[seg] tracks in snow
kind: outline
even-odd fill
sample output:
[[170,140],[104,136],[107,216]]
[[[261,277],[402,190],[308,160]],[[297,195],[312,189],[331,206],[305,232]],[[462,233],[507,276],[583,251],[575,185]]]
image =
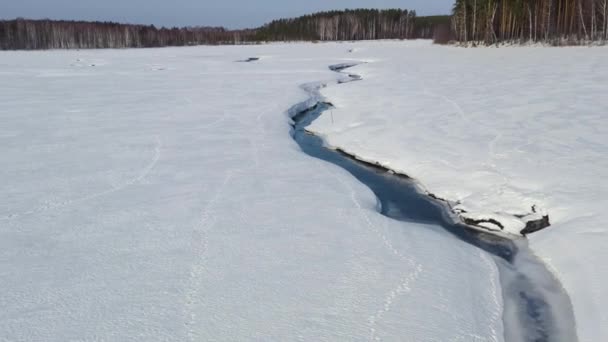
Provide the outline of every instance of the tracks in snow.
[[377,237],[389,252],[397,258],[410,266],[414,270],[404,275],[397,286],[389,291],[383,302],[383,306],[368,317],[369,329],[369,340],[374,341],[378,340],[376,336],[377,330],[377,323],[382,320],[383,316],[390,311],[395,300],[402,295],[411,291],[411,284],[415,282],[423,271],[423,266],[410,257],[406,256],[394,246],[389,237],[380,230],[372,221],[365,209],[357,198],[355,190],[343,178],[330,168],[323,163],[319,162],[319,165],[350,193],[350,199],[358,210],[357,211],[368,227]]
[[[329,174],[350,193],[350,198],[357,210],[358,214],[365,223],[369,230],[373,233],[388,252],[396,258],[409,266],[408,272],[401,276],[397,284],[385,294],[384,299],[381,300],[381,306],[375,311],[368,316],[367,323],[370,341],[378,341],[378,324],[393,307],[399,297],[411,291],[413,285],[423,272],[423,266],[410,256],[406,255],[396,248],[390,237],[374,224],[366,209],[357,198],[355,189],[344,180],[342,176],[322,162],[319,162],[321,167]],[[310,93],[311,97],[309,100],[294,106],[290,113],[294,121],[307,120],[306,113],[312,110],[319,109],[320,105],[324,103],[328,105],[330,104],[321,100],[323,98],[319,92],[320,89],[326,87],[326,83],[305,84],[301,87]],[[349,62],[329,66],[330,70],[340,73],[344,70],[362,63]],[[347,74],[346,76],[337,80],[338,85],[339,84],[363,80],[361,76],[353,74]],[[313,105],[315,99],[320,101]],[[296,129],[297,122],[293,128]]]
[[107,190],[91,194],[81,197],[57,202],[53,202],[46,205],[34,208],[27,211],[12,214],[0,217],[0,221],[6,221],[20,218],[26,216],[33,215],[74,205],[99,198],[108,195],[118,192],[143,181],[156,166],[161,157],[162,145],[162,141],[157,135],[155,138],[154,155],[148,164],[140,170],[137,176]]
[[186,310],[185,315],[187,319],[186,326],[189,341],[196,341],[202,339],[197,334],[196,326],[197,316],[197,306],[201,305],[199,293],[204,277],[205,269],[207,266],[207,257],[209,246],[208,238],[209,232],[215,224],[216,219],[214,215],[215,206],[220,200],[226,187],[230,182],[234,175],[235,171],[231,170],[225,173],[224,179],[215,192],[212,198],[208,201],[203,210],[199,221],[199,225],[192,231],[191,246],[194,255],[194,259],[189,271],[189,283],[187,289],[185,302],[186,306]]
[[[205,326],[199,325],[197,313],[204,304],[201,300],[200,292],[205,280],[209,266],[209,237],[216,224],[218,219],[215,212],[217,207],[225,198],[225,192],[235,178],[241,174],[245,174],[260,167],[260,145],[265,129],[263,125],[256,125],[257,131],[250,137],[249,144],[251,151],[252,166],[244,168],[234,168],[226,170],[222,180],[210,199],[203,206],[198,223],[192,230],[191,249],[193,256],[188,275],[188,283],[185,295],[185,304],[183,312],[186,322],[184,323],[188,340],[192,342],[206,339],[200,332],[205,330]],[[210,124],[203,127],[203,129],[208,129],[223,121],[232,120],[244,125],[249,124],[238,117],[232,117],[224,112],[221,117]],[[266,113],[262,112],[255,119],[259,124]]]

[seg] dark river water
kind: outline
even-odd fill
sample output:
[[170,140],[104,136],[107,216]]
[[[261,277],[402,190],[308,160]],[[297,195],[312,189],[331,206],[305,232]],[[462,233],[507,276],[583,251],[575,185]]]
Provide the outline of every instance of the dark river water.
[[[339,151],[326,148],[322,139],[308,132],[306,128],[317,118],[332,107],[329,103],[319,102],[312,107],[299,111],[292,110],[293,127],[292,136],[304,153],[340,167],[346,170],[373,191],[380,205],[378,210],[380,214],[395,220],[406,222],[418,222],[440,226],[449,236],[467,243],[473,248],[479,248],[490,254],[498,267],[504,307],[503,312],[504,337],[507,342],[525,341],[544,342],[577,342],[574,317],[570,299],[559,282],[539,258],[535,256],[528,246],[527,240],[523,238],[510,239],[470,229],[461,223],[455,222],[441,203],[419,192],[411,179],[391,172],[383,168],[359,161]],[[338,84],[362,79],[358,76],[351,74],[338,82]],[[348,63],[329,67],[333,70],[339,72],[353,65]],[[304,88],[312,92],[318,92],[318,87],[310,87]],[[404,229],[412,226],[404,225]]]

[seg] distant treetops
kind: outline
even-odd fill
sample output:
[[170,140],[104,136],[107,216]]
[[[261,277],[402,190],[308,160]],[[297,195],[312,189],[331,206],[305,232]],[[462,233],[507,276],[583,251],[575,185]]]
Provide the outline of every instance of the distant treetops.
[[367,9],[352,10],[321,12],[296,18],[276,20],[259,28],[240,30],[230,30],[220,27],[157,28],[153,26],[122,24],[110,22],[94,22],[16,19],[0,21],[0,49],[11,50],[102,48],[128,48],[178,46],[210,44],[248,44],[269,41],[327,41],[375,39],[399,39],[432,38],[437,24],[450,25],[450,16],[417,17],[415,11],[396,9],[383,10]]
[[122,24],[106,22],[63,21],[18,19],[0,21],[0,49],[30,49],[123,48],[178,46],[210,44],[248,44],[272,41],[330,41],[434,38],[437,43],[447,43],[451,41],[478,44],[492,44],[500,42],[544,42],[558,45],[603,42],[608,41],[608,0],[456,0],[451,16],[417,17],[416,12],[403,9],[361,9],[321,12],[294,18],[276,20],[256,29],[230,30],[220,27],[157,28],[153,26]]
[[396,9],[386,10],[364,9],[321,12],[296,18],[274,20],[258,29],[256,33],[256,39],[262,41],[292,41],[296,40],[303,41],[319,40],[324,41],[359,40],[388,39],[407,39],[416,37],[415,27],[416,13],[412,11]]
[[243,37],[249,37],[253,35],[253,30],[237,30],[229,31],[223,28],[207,27],[163,28],[159,29],[153,26],[121,24],[108,22],[62,21],[17,19],[8,21],[0,21],[0,49],[24,49],[28,50],[43,49],[115,48],[128,48],[178,46],[208,44],[222,44],[233,43],[235,39],[239,40]]

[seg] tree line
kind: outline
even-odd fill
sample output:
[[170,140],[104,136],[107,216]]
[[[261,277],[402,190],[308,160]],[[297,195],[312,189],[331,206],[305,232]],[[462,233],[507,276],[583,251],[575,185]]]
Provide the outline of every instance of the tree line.
[[557,45],[568,44],[578,44],[588,42],[601,41],[606,42],[608,38],[608,0],[456,0],[453,10],[453,37],[459,42],[482,42],[486,44],[509,41],[514,42],[545,42]]
[[154,26],[122,24],[110,22],[96,22],[53,20],[32,20],[26,19],[0,20],[0,50],[72,49],[105,48],[129,48],[179,46],[210,44],[244,44],[268,41],[330,41],[353,40],[432,38],[438,22],[449,23],[450,16],[417,17],[415,11],[396,9],[385,10],[365,9],[322,12],[289,19],[279,19],[256,29],[229,30],[222,27],[208,27],[158,28]]
[[92,48],[130,48],[176,46],[211,44],[233,44],[248,40],[253,36],[254,30],[228,30],[218,27],[157,28],[153,26],[121,24],[109,22],[64,21],[16,19],[0,21],[0,49],[9,50],[61,49]]
[[355,10],[333,11],[321,12],[296,18],[274,20],[257,30],[256,39],[263,41],[309,41],[313,40],[326,41],[361,40],[388,39],[405,39],[414,38],[414,24],[416,16],[415,11],[395,9],[386,10],[368,9],[357,9]]
[[257,29],[255,39],[259,41],[332,41],[363,40],[390,39],[433,39],[437,25],[450,25],[450,16],[437,16],[417,17],[416,12],[402,9],[389,9],[385,10],[371,9],[358,9],[348,10],[320,12],[295,18],[275,20]]

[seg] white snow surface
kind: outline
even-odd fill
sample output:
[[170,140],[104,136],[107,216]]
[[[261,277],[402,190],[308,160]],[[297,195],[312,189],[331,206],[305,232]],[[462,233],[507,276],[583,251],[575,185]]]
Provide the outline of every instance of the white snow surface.
[[472,218],[493,218],[504,224],[506,231],[517,234],[525,225],[525,220],[513,216],[528,214],[535,205],[539,214],[548,213],[553,227],[530,236],[531,247],[557,275],[572,299],[579,338],[583,341],[608,341],[608,291],[608,224],[608,186],[605,180],[608,172],[608,48],[563,48],[527,47],[472,49],[436,46],[420,41],[416,42],[382,42],[361,44],[351,55],[351,59],[369,62],[347,70],[362,76],[364,80],[324,89],[323,94],[336,106],[331,116],[320,117],[309,129],[323,135],[330,146],[339,147],[363,159],[377,162],[415,178],[424,190],[450,201]]
[[[368,80],[326,90],[339,107],[336,126],[319,125],[333,141],[408,171],[439,191],[456,198],[456,189],[488,186],[495,172],[509,173],[499,166],[487,169],[488,181],[465,172],[466,184],[441,182],[441,176],[464,177],[438,161],[456,163],[463,159],[455,141],[475,141],[475,149],[466,154],[478,159],[487,157],[485,141],[496,138],[476,123],[467,124],[476,139],[460,136],[458,123],[464,117],[480,121],[491,107],[500,110],[487,125],[512,124],[523,130],[537,127],[517,161],[536,151],[527,163],[543,167],[527,177],[537,192],[522,194],[552,210],[557,226],[534,241],[541,247],[562,248],[563,255],[553,255],[555,264],[586,278],[589,294],[601,288],[589,269],[602,266],[582,263],[581,256],[591,256],[605,239],[593,210],[602,205],[602,182],[586,187],[585,199],[597,196],[577,219],[568,208],[584,194],[579,184],[591,184],[605,169],[566,165],[573,158],[580,158],[575,146],[569,146],[569,128],[588,132],[577,139],[597,165],[602,162],[601,121],[589,128],[588,119],[603,100],[593,97],[593,83],[579,82],[581,67],[577,63],[589,50],[570,50],[574,55],[568,67],[571,84],[557,78],[550,83],[560,105],[539,98],[531,113],[526,102],[507,111],[527,116],[542,108],[565,111],[574,106],[595,110],[565,117],[538,116],[535,123],[520,122],[508,117],[504,106],[488,107],[483,96],[474,97],[464,85],[475,69],[457,71],[450,56],[474,55],[464,50],[406,48],[406,43],[360,44],[349,54],[352,44],[284,44],[244,47],[207,47],[131,50],[0,52],[0,333],[1,341],[370,341],[503,341],[502,302],[496,268],[488,255],[447,235],[436,227],[392,221],[378,214],[374,194],[343,170],[303,154],[290,136],[286,110],[309,96],[298,85],[308,82],[337,80],[338,75],[326,69],[329,64],[374,57],[376,62],[359,68]],[[497,67],[487,59],[482,76],[496,83],[504,70],[520,73],[505,57]],[[460,93],[478,101],[456,109],[438,93],[460,101]],[[550,183],[564,167],[585,178]],[[505,134],[492,145],[497,153],[519,137]],[[564,150],[559,160],[542,158],[542,147]],[[419,84],[426,71],[453,70],[425,80],[427,89]],[[585,243],[584,249],[564,245],[571,236]],[[497,89],[506,104],[519,98]],[[567,197],[570,201],[551,201],[544,193]],[[252,56],[262,57],[255,63],[235,63]],[[431,85],[459,85],[448,92]],[[577,96],[557,90],[579,88]],[[605,318],[599,310],[593,323]],[[491,90],[491,86],[479,84],[480,89]],[[443,115],[434,108],[450,110]],[[476,169],[478,164],[461,164]]]

